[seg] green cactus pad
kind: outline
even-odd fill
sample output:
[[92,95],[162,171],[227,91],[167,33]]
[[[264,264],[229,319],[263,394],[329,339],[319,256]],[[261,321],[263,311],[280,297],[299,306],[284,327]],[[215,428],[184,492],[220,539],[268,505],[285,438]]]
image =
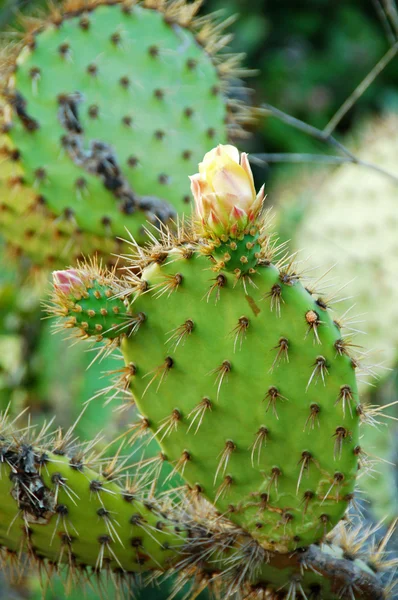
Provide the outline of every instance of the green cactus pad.
[[16,58],[14,72],[6,82],[2,120],[5,133],[1,148],[7,160],[1,165],[0,178],[2,205],[0,227],[9,242],[38,262],[65,266],[81,255],[97,252],[106,256],[121,249],[117,237],[126,237],[126,227],[140,243],[147,239],[143,228],[148,221],[168,221],[183,213],[190,201],[188,175],[215,140],[226,141],[230,127],[236,129],[240,117],[229,113],[226,86],[236,63],[231,59],[222,62],[213,54],[227,42],[228,36],[219,36],[219,29],[193,19],[200,4],[153,2],[147,1],[142,3],[116,2],[109,5],[98,3],[55,14],[29,37]]
[[[267,548],[285,552],[321,539],[342,516],[352,495],[358,463],[357,453],[359,416],[354,361],[340,349],[341,333],[328,310],[320,306],[294,275],[270,265],[259,266],[246,287],[230,273],[221,270],[215,278],[208,258],[195,254],[189,259],[183,259],[179,248],[170,251],[168,259],[161,265],[154,263],[143,270],[142,277],[147,283],[148,291],[133,302],[134,311],[145,313],[146,320],[137,334],[123,341],[122,348],[126,362],[136,365],[131,387],[138,406],[149,422],[167,456],[192,487],[199,490],[216,505],[219,511],[251,533]],[[181,283],[173,288],[169,285],[178,274]]]
[[[302,285],[291,261],[271,262],[278,250],[273,239],[267,236],[265,223],[257,222],[256,227],[243,231],[243,238],[259,245],[256,268],[251,267],[248,274],[238,269],[231,272],[216,257],[217,243],[199,237],[196,227],[182,227],[174,241],[171,233],[163,232],[164,244],[140,250],[124,280],[114,276],[114,283],[130,301],[131,318],[140,323],[127,335],[114,335],[114,342],[120,343],[126,364],[130,366],[130,384],[134,399],[167,458],[195,493],[207,497],[220,512],[239,525],[271,551],[287,552],[320,540],[342,517],[352,497],[361,450],[358,444],[359,424],[364,411],[359,403],[355,371],[359,363],[351,354],[340,327],[323,301]],[[53,312],[69,317],[71,312],[57,309],[65,304],[55,293]],[[247,249],[245,244],[234,251],[245,258]],[[97,287],[105,275],[97,274]],[[135,275],[141,267],[141,278]]]
[[77,328],[83,338],[96,336],[98,341],[105,339],[111,340],[121,335],[129,335],[137,329],[145,319],[145,314],[132,314],[126,301],[118,295],[118,290],[112,282],[112,273],[110,272],[100,278],[96,278],[92,275],[96,267],[92,266],[90,270],[81,271],[81,280],[76,284],[71,286],[68,293],[56,287],[49,310],[57,315],[69,317],[65,327]]

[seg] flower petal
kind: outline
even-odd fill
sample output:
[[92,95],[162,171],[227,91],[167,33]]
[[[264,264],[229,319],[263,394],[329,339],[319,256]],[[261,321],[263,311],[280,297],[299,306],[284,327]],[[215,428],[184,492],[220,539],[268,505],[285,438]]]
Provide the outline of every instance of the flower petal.
[[248,154],[243,152],[241,155],[241,159],[240,163],[243,169],[244,169],[248,176],[250,181],[251,181],[254,194],[255,196],[255,191],[254,180],[249,160],[248,159]]
[[68,295],[72,289],[84,285],[79,275],[77,270],[73,269],[67,269],[69,270],[55,271],[52,274],[54,286],[59,290]]
[[242,167],[236,163],[230,161],[230,163],[212,173],[212,186],[218,197],[222,198],[231,194],[238,197],[239,205],[244,208],[248,205],[252,203],[255,197],[253,193],[251,182],[249,180],[246,173]]

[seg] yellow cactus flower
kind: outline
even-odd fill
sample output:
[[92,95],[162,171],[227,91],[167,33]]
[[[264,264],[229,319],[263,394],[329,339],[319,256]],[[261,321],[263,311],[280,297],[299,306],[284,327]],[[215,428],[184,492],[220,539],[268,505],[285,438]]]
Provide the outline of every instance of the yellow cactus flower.
[[199,165],[199,173],[190,177],[191,183],[191,188],[195,201],[196,213],[200,220],[205,234],[218,237],[225,234],[234,236],[238,235],[247,228],[260,212],[264,198],[264,185],[256,195],[253,177],[247,154],[243,152],[239,158],[239,150],[231,145],[219,145],[205,155],[203,160]]

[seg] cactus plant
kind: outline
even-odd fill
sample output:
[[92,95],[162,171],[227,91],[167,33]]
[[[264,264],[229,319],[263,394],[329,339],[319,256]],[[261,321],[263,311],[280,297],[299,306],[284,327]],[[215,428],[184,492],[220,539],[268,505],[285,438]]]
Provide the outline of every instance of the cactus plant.
[[50,311],[63,318],[60,325],[74,329],[80,337],[105,342],[105,352],[120,345],[126,362],[122,385],[128,381],[143,418],[130,430],[134,440],[146,434],[159,440],[163,456],[188,484],[188,498],[208,499],[221,516],[251,536],[263,550],[282,558],[323,539],[342,517],[352,499],[357,469],[367,461],[358,441],[360,423],[372,415],[359,402],[355,375],[359,362],[341,330],[342,325],[310,286],[304,287],[292,261],[267,233],[267,215],[260,217],[264,188],[256,195],[247,156],[230,146],[219,146],[204,157],[199,173],[191,178],[197,208],[192,223],[183,223],[175,235],[163,226],[160,230],[162,239],[137,250],[123,279],[98,269],[93,265],[54,273],[54,292]]
[[231,37],[223,32],[228,23],[217,23],[208,18],[194,18],[202,2],[166,2],[162,0],[116,0],[109,2],[67,2],[60,8],[54,8],[46,20],[27,21],[25,38],[9,54],[2,69],[2,160],[0,176],[2,201],[0,219],[0,229],[16,252],[30,254],[34,263],[65,266],[81,255],[102,254],[108,261],[115,250],[120,251],[120,237],[126,237],[126,226],[140,243],[146,239],[144,228],[147,222],[168,222],[184,211],[190,198],[186,177],[216,137],[221,141],[241,131],[241,123],[249,113],[239,102],[228,98],[231,79],[244,73],[236,56],[218,54]]
[[[246,154],[239,166],[234,148],[220,146],[205,157],[200,174],[191,179],[197,201],[199,221],[180,230],[177,239],[170,242],[170,232],[164,232],[164,245],[157,243],[131,263],[132,273],[123,281],[113,284],[114,294],[91,272],[66,271],[56,275],[56,304],[67,318],[67,326],[77,326],[85,337],[100,332],[100,337],[123,338],[122,351],[130,370],[131,388],[138,406],[169,459],[192,487],[198,489],[224,514],[244,528],[270,550],[285,552],[318,540],[340,520],[352,496],[359,459],[358,430],[361,413],[355,375],[357,364],[344,340],[339,323],[332,318],[327,307],[302,285],[291,261],[284,257],[272,265],[277,249],[267,234],[266,225],[258,219],[264,190],[256,196]],[[114,316],[115,309],[130,297],[128,308]],[[134,272],[141,268],[140,279]],[[110,273],[107,284],[112,287]]]

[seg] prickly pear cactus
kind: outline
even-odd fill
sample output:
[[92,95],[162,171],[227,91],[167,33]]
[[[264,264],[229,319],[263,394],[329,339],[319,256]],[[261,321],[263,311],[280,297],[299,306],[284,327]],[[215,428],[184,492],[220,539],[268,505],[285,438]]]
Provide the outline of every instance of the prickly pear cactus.
[[[356,343],[372,349],[375,362],[385,367],[392,367],[398,358],[397,293],[397,210],[398,186],[394,181],[372,170],[363,169],[360,173],[355,165],[345,165],[323,178],[313,193],[301,185],[301,196],[306,197],[307,205],[303,218],[294,236],[295,247],[305,248],[306,263],[311,273],[319,274],[333,267],[329,276],[337,288],[350,282],[348,294],[343,290],[342,296],[350,296],[338,306],[342,312],[351,309],[348,315],[352,321],[352,333],[359,332]],[[360,137],[359,147],[364,149],[359,154],[362,159],[396,172],[398,119],[394,114],[370,123]],[[292,204],[285,203],[286,212],[290,212]],[[362,316],[351,319],[351,314]],[[366,337],[361,337],[361,332],[366,332]]]
[[120,252],[120,237],[126,238],[126,227],[139,243],[144,241],[147,222],[166,223],[183,213],[190,201],[187,177],[215,137],[222,142],[231,133],[239,131],[244,112],[237,102],[228,101],[228,79],[241,73],[236,56],[222,59],[216,54],[231,38],[223,33],[224,24],[194,17],[201,3],[118,0],[114,2],[67,2],[60,8],[54,8],[46,21],[28,22],[25,39],[11,54],[2,74],[3,86],[0,187],[1,199],[0,228],[17,253],[26,252],[38,264],[66,265],[79,255],[102,254],[108,259],[115,250]]
[[[285,553],[319,540],[341,519],[352,497],[361,451],[358,441],[359,422],[363,413],[358,397],[355,371],[359,365],[344,337],[339,323],[315,292],[302,284],[291,259],[268,236],[266,219],[260,217],[264,189],[256,195],[246,154],[240,160],[236,148],[221,146],[206,155],[198,174],[191,178],[197,209],[193,224],[181,227],[176,237],[164,230],[163,241],[139,251],[124,281],[108,276],[108,285],[114,288],[109,300],[116,306],[128,302],[129,324],[112,342],[121,344],[134,397],[143,417],[141,429],[149,429],[158,440],[169,462],[187,480],[192,494],[208,498],[219,512],[251,534],[267,550]],[[96,296],[101,279],[85,269],[55,275],[54,313],[67,317],[67,326],[77,326],[79,334],[85,337],[99,322],[102,303]],[[106,314],[102,321],[109,332],[108,318]]]

